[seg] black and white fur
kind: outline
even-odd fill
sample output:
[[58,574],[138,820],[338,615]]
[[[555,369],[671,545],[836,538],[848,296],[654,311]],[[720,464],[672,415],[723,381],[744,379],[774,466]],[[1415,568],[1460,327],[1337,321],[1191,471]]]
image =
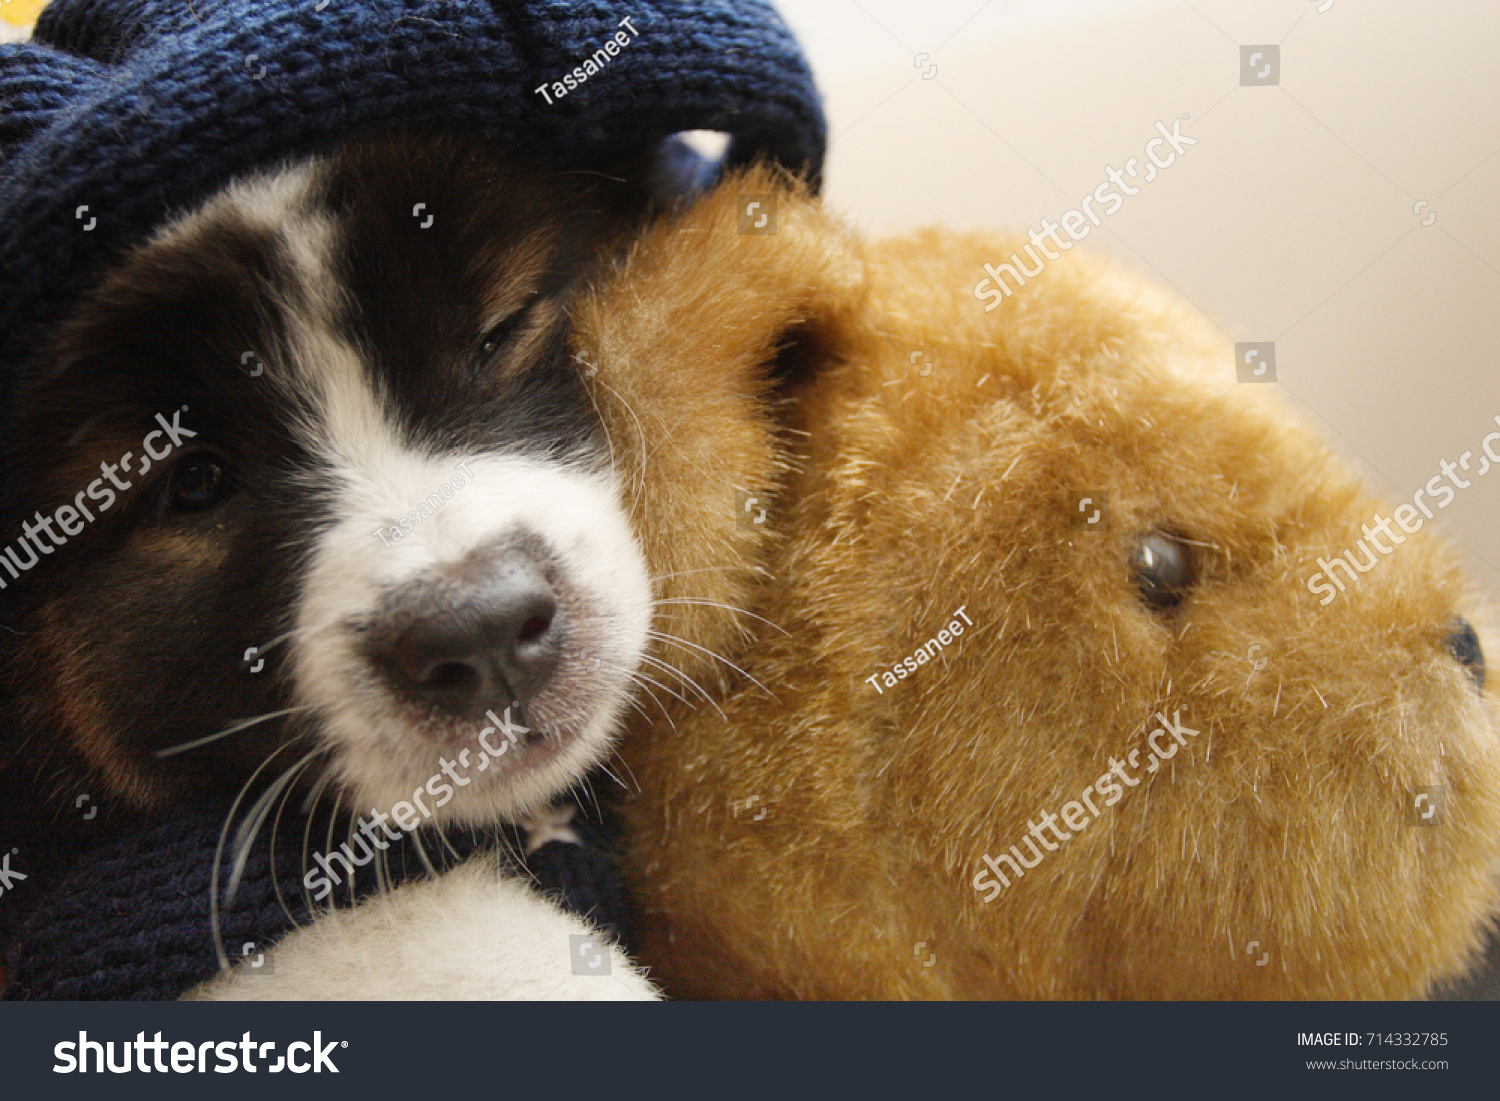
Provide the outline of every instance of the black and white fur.
[[[194,437],[140,478],[76,540],[8,584],[24,640],[8,658],[8,678],[32,737],[26,767],[60,793],[92,780],[125,809],[160,809],[210,788],[233,793],[253,774],[324,783],[347,807],[389,809],[425,787],[443,759],[470,753],[469,782],[432,814],[436,825],[514,822],[539,809],[607,755],[646,644],[653,598],[645,562],[626,517],[600,420],[568,343],[568,295],[646,212],[644,189],[608,173],[546,171],[505,161],[476,138],[383,137],[242,179],[165,227],[102,279],[20,395],[18,423],[5,445],[13,478],[4,515],[10,529],[81,490],[174,411]],[[590,927],[481,861],[321,918],[274,947],[274,969],[234,968],[197,992],[202,997],[652,997],[652,986],[615,948],[610,979],[572,976],[567,938]],[[513,704],[529,735],[478,771],[484,714]],[[417,523],[400,527],[463,464],[472,477]],[[266,666],[249,672],[251,647]]]

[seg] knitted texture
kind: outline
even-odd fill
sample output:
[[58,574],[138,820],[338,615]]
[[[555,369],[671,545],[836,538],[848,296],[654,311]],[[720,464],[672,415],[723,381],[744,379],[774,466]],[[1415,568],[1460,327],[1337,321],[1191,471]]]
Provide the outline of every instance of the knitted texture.
[[[212,924],[210,883],[226,808],[188,812],[114,840],[77,861],[32,904],[7,960],[5,999],[161,1000],[175,998],[217,973],[219,965]],[[439,870],[483,848],[504,853],[511,871],[628,946],[629,912],[607,845],[614,828],[611,820],[584,818],[580,812],[569,827],[581,843],[554,840],[521,859],[525,838],[519,831],[423,833],[392,843],[380,869],[389,887],[428,874],[422,855]],[[308,923],[317,908],[302,885],[304,834],[312,852],[349,837],[346,822],[330,834],[324,818],[309,831],[306,820],[287,814],[277,823],[273,855],[269,826],[253,845],[231,903],[224,903],[228,857],[220,873],[220,939],[231,960],[252,960],[294,926]],[[320,906],[347,906],[382,889],[372,863],[336,889]]]
[[[580,0],[53,0],[38,21],[33,42],[0,47],[0,377],[0,419],[5,416],[17,375],[73,301],[106,264],[177,211],[194,206],[239,173],[317,151],[353,136],[394,129],[478,129],[527,156],[583,163],[619,146],[650,145],[685,129],[711,129],[733,134],[728,163],[766,156],[817,175],[826,133],[818,97],[797,44],[766,0]],[[540,95],[622,31],[622,18],[638,32],[600,71],[562,98]]]

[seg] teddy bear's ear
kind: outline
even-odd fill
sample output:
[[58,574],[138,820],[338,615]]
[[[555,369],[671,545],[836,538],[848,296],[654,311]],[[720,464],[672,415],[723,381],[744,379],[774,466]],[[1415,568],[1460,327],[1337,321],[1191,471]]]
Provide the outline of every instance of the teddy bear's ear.
[[59,112],[101,79],[101,69],[95,62],[38,43],[27,42],[0,48],[0,165],[5,165],[14,149],[39,130],[49,125]]
[[[621,267],[592,292],[577,312],[581,345],[609,358],[654,361],[665,374],[715,375],[766,391],[794,384],[841,357],[856,332],[864,298],[864,269],[859,239],[824,208],[805,183],[780,170],[761,164],[727,174],[707,195],[668,214],[638,239]],[[681,362],[663,365],[663,356]]]

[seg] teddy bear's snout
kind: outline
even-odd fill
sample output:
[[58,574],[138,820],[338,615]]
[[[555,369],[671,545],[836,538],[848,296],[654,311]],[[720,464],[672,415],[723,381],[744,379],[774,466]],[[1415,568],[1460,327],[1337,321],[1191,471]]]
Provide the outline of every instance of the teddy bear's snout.
[[1469,622],[1461,617],[1456,617],[1445,643],[1447,649],[1475,681],[1477,688],[1482,689],[1485,682],[1485,661],[1482,648],[1477,633]]

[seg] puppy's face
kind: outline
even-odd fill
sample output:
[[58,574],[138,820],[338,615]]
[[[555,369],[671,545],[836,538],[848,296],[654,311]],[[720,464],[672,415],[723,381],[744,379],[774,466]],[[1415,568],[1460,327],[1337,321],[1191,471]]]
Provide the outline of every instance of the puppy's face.
[[[128,802],[149,806],[210,783],[236,786],[264,762],[268,778],[302,762],[308,780],[326,774],[357,810],[416,799],[443,821],[481,821],[522,811],[566,786],[605,751],[645,645],[652,600],[647,569],[623,509],[590,378],[569,352],[568,296],[612,240],[640,213],[635,200],[607,178],[508,166],[470,141],[381,139],[237,183],[136,250],[84,302],[25,393],[9,448],[13,479],[4,530],[20,569],[0,568],[25,630],[11,671],[31,725],[51,730]],[[21,540],[38,510],[59,537]]]

